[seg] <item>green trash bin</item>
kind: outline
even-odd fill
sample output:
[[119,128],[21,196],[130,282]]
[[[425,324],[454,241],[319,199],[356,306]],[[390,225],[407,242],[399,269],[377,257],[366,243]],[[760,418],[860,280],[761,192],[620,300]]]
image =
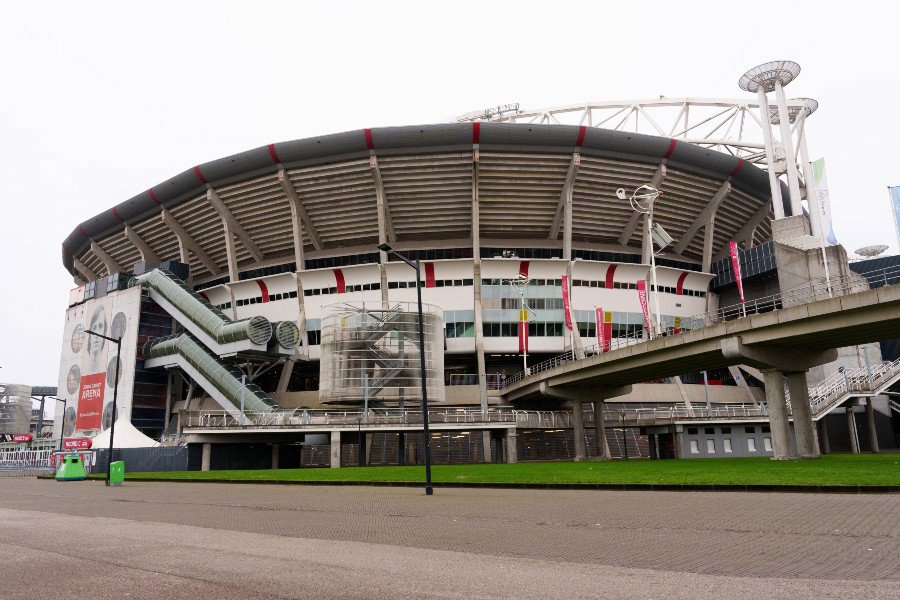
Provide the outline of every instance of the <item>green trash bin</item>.
[[125,469],[123,461],[113,461],[110,466],[110,477],[109,486],[119,486],[123,484],[125,476]]
[[80,455],[76,454],[73,454],[64,456],[56,472],[55,481],[80,481],[86,479],[86,474],[82,460]]

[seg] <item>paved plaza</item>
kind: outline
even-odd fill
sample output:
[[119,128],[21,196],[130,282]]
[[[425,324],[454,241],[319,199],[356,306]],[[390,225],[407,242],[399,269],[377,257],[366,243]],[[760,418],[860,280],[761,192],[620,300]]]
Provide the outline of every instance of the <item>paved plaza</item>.
[[703,492],[643,492],[544,490],[439,489],[427,499],[418,488],[332,487],[135,482],[110,490],[98,482],[60,483],[29,478],[0,479],[0,597],[19,598],[519,598],[740,598],[900,598],[900,496]]

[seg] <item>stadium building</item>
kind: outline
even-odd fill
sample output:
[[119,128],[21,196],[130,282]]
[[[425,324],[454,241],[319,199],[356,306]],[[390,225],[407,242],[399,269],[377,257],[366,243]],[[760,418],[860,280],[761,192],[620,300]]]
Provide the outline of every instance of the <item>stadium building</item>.
[[[511,403],[502,395],[505,379],[554,357],[596,351],[611,340],[642,339],[658,313],[662,335],[703,326],[705,315],[738,301],[728,242],[737,242],[747,300],[768,298],[788,287],[821,278],[820,267],[831,264],[831,277],[851,276],[845,252],[834,244],[816,258],[817,244],[794,250],[820,262],[803,273],[779,268],[800,237],[815,238],[820,223],[802,206],[810,188],[804,138],[797,142],[804,159],[777,141],[769,123],[787,115],[799,135],[815,103],[804,99],[783,101],[783,110],[750,96],[739,100],[668,99],[590,104],[531,112],[507,106],[442,124],[364,129],[272,144],[195,166],[79,224],[63,242],[63,264],[76,282],[66,312],[58,391],[67,401],[65,416],[56,418],[55,437],[94,437],[110,426],[115,380],[120,421],[169,446],[189,445],[191,466],[225,466],[333,464],[334,440],[302,426],[354,413],[338,446],[338,463],[417,461],[417,432],[398,428],[362,433],[370,414],[416,414],[422,398],[418,353],[426,354],[429,399],[434,410],[465,415],[567,409],[551,399]],[[760,406],[764,397],[760,374],[736,368],[635,385],[629,394],[607,400],[611,407]],[[435,429],[436,462],[570,457],[572,429],[544,423],[518,433],[517,450],[488,429],[471,431],[461,426]],[[670,436],[636,425],[609,430],[613,452],[669,456],[689,448],[688,428],[672,428]],[[647,184],[659,190],[652,219],[672,240],[663,249],[654,244],[646,215],[618,196]],[[735,454],[772,454],[764,418],[728,443]],[[378,249],[379,244],[420,263],[427,336],[422,349],[415,334],[416,272],[394,253]],[[203,420],[234,425],[207,436],[188,434]],[[721,446],[700,444],[701,455],[728,455]],[[649,321],[640,305],[640,286],[649,290]],[[115,344],[86,330],[122,340],[118,360]],[[709,439],[726,439],[725,427],[716,426]]]

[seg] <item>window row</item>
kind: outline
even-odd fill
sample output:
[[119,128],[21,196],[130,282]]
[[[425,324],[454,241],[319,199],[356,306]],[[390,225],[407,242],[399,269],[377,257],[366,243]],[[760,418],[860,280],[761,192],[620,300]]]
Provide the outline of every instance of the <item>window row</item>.
[[[473,286],[473,279],[449,279],[447,280],[435,280],[435,284],[434,287],[458,287]],[[388,289],[405,289],[409,288],[414,289],[416,288],[416,281],[396,281],[394,282],[388,282]]]
[[[297,298],[299,294],[295,291],[279,293],[268,295],[268,302],[283,300],[284,299]],[[258,296],[256,297],[241,299],[237,299],[235,303],[237,307],[263,303],[263,296]]]
[[[562,279],[532,279],[528,282],[530,286],[549,286],[562,287]],[[499,286],[508,287],[515,279],[485,279],[482,279],[482,286]]]

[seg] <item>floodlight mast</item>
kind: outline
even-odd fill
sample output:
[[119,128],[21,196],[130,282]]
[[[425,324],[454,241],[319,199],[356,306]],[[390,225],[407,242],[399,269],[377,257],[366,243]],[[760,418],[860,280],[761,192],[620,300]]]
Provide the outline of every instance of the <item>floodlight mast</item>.
[[651,340],[661,334],[661,320],[656,271],[655,253],[653,246],[653,209],[655,201],[662,195],[661,191],[648,183],[639,187],[628,197],[624,189],[619,189],[616,193],[619,198],[628,198],[633,210],[647,216],[647,230],[651,232],[650,241],[651,282],[654,302],[654,325],[648,333]]

